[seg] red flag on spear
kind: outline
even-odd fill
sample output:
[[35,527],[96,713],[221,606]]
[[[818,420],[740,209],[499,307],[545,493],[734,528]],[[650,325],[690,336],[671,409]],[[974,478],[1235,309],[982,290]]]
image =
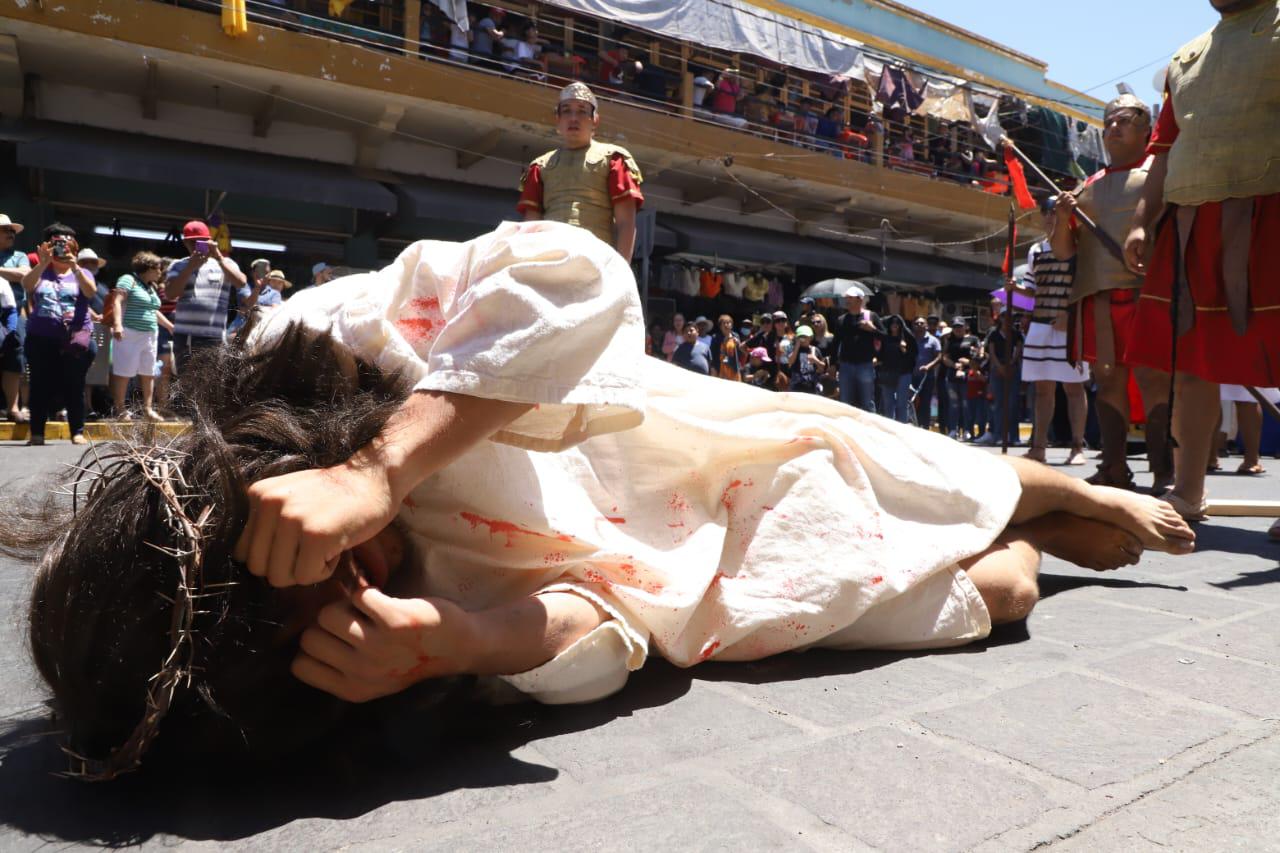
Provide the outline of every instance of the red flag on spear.
[[1010,145],[1004,145],[1004,158],[1007,170],[1010,177],[1014,196],[1020,208],[1024,210],[1036,208],[1036,203],[1029,190],[1023,165]]

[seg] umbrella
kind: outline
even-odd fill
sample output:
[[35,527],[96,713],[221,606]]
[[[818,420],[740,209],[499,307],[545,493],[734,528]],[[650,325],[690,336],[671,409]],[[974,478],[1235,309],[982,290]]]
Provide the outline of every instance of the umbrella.
[[[1013,309],[1030,312],[1034,310],[1035,300],[1033,296],[1023,294],[1013,291]],[[1027,265],[1020,265],[1014,269],[1013,278],[1017,281],[1022,281],[1027,271]],[[1004,304],[1006,297],[1006,292],[1004,288],[998,288],[990,293],[992,297]]]
[[871,291],[865,284],[851,279],[835,278],[822,281],[810,286],[803,291],[800,298],[824,299],[837,299],[853,293],[861,294],[865,299],[871,295]]

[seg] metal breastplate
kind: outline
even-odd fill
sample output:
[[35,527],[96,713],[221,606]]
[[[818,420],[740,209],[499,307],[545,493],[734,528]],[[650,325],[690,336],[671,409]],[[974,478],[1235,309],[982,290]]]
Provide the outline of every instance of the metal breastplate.
[[1170,64],[1168,81],[1179,129],[1179,135],[1170,152],[1164,199],[1178,205],[1195,205],[1232,198],[1245,198],[1280,193],[1280,0],[1224,18],[1210,32],[1180,49]]
[[[1140,166],[1130,170],[1113,172],[1090,184],[1080,198],[1080,208],[1106,232],[1122,245],[1128,232],[1137,204],[1142,194],[1150,166],[1149,159]],[[1105,290],[1138,288],[1143,280],[1136,277],[1089,232],[1082,228],[1079,232],[1078,261],[1073,284],[1072,302]]]
[[608,189],[611,150],[594,141],[589,147],[574,150],[559,149],[548,156],[541,168],[543,187],[543,218],[585,228],[610,245],[614,242],[613,225],[613,208]]

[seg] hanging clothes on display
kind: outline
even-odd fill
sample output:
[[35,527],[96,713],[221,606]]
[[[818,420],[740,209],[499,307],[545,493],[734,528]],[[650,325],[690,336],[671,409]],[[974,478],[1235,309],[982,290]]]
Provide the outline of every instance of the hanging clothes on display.
[[924,97],[912,83],[904,69],[886,65],[882,72],[877,92],[876,99],[884,107],[884,115],[892,121],[902,124],[908,115],[915,112],[923,103]]

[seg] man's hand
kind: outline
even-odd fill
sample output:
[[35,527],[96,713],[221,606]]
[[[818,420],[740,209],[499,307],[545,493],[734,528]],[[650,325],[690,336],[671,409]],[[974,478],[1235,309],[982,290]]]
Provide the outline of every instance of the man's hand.
[[1149,241],[1146,228],[1141,227],[1135,227],[1130,230],[1124,244],[1124,258],[1126,267],[1136,275],[1145,275],[1146,271],[1145,260],[1147,254]]
[[114,327],[112,330],[112,335],[113,339],[118,341],[123,339],[123,329],[120,327]]
[[348,600],[336,601],[320,611],[316,624],[302,633],[299,653],[291,665],[292,674],[303,682],[349,702],[364,702],[394,694],[423,679],[470,672],[481,638],[473,615],[444,599],[395,599],[370,586],[355,590]]
[[877,331],[875,324],[869,319],[864,317],[864,318],[860,320],[859,326],[862,330],[872,332]]
[[394,519],[398,507],[385,470],[375,464],[348,462],[331,468],[307,470],[259,481],[249,488],[250,516],[233,554],[246,564],[250,572],[277,587],[316,584],[330,577],[342,553],[373,538]]

